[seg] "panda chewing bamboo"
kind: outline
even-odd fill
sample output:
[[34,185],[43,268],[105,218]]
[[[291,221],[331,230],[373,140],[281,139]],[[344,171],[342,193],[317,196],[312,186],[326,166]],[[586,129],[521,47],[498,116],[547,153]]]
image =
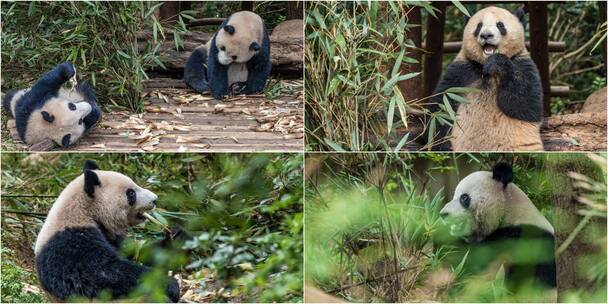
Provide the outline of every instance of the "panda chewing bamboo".
[[543,116],[542,97],[542,89],[538,71],[525,46],[524,33],[524,13],[521,9],[516,12],[517,17],[504,9],[496,7],[487,7],[474,14],[467,23],[464,30],[462,48],[454,60],[447,68],[434,93],[439,94],[431,99],[430,112],[438,112],[443,101],[441,93],[452,87],[469,87],[479,89],[479,92],[469,93],[464,97],[471,103],[458,104],[454,99],[448,97],[452,108],[456,109],[456,120],[452,126],[440,122],[435,139],[434,150],[449,150],[450,146],[455,151],[543,151],[543,146],[540,136],[540,124]]
[[[94,161],[85,161],[83,173],[67,185],[53,205],[37,238],[35,248],[36,266],[41,285],[45,291],[62,302],[74,296],[80,296],[92,299],[98,296],[105,290],[109,291],[114,299],[126,296],[138,286],[140,278],[151,269],[119,256],[119,249],[127,229],[131,226],[137,225],[145,221],[145,213],[155,208],[156,194],[137,185],[128,177],[117,172],[100,170]],[[179,284],[174,278],[167,276],[166,296],[173,302],[179,301]]]
[[468,243],[469,255],[467,261],[470,267],[482,270],[497,259],[504,261],[506,286],[511,293],[526,292],[525,288],[532,286],[544,300],[551,302],[557,301],[554,228],[519,187],[512,183],[513,177],[512,167],[505,163],[498,163],[493,168],[493,172],[479,171],[472,173],[460,181],[455,189],[453,199],[445,205],[440,214],[448,224],[452,235],[460,237]]

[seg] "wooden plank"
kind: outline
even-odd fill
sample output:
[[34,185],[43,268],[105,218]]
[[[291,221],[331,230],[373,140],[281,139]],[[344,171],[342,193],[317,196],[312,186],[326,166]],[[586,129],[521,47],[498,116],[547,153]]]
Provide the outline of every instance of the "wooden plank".
[[[126,111],[103,112],[101,121],[86,135],[73,146],[67,149],[58,147],[54,150],[80,151],[133,152],[144,150],[137,144],[143,140],[137,138],[147,129],[145,136],[154,137],[158,142],[151,151],[156,152],[178,151],[181,147],[190,152],[202,151],[207,152],[234,151],[242,152],[263,151],[299,152],[303,150],[304,141],[303,128],[303,94],[299,93],[294,96],[280,96],[273,100],[252,96],[243,96],[230,99],[226,102],[207,100],[210,96],[198,94],[186,89],[161,89],[150,91],[144,98],[145,110],[143,114],[133,114]],[[9,120],[7,125],[13,138],[18,139],[14,120]],[[204,102],[195,101],[185,104],[178,102],[184,98],[203,98]],[[17,149],[22,151],[33,149],[24,144],[17,144]],[[157,97],[160,91],[164,98]],[[176,116],[177,108],[182,112]],[[218,104],[223,111],[217,111]],[[45,146],[44,150],[53,149]],[[162,107],[162,112],[156,111]]]
[[[443,47],[443,53],[458,53],[462,46],[462,41],[447,41],[449,42],[444,42]],[[548,41],[548,51],[553,53],[558,52],[565,52],[565,42],[561,41]],[[528,40],[526,44],[527,49],[530,49],[530,42]],[[426,43],[422,43],[422,49],[426,49]]]
[[547,3],[545,2],[530,1],[528,5],[530,20],[530,48],[531,56],[535,63],[539,71],[543,92],[543,104],[545,116],[550,116],[550,102],[551,98],[550,93],[549,63],[548,44],[547,8]]
[[439,10],[436,12],[437,18],[430,16],[427,21],[426,40],[428,54],[425,54],[424,71],[424,96],[431,96],[440,78],[442,69],[444,33],[446,2],[433,2],[433,5]]

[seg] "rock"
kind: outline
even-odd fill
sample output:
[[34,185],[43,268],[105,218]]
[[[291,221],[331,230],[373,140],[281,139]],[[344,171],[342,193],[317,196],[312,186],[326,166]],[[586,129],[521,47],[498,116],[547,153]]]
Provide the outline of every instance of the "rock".
[[587,112],[594,113],[607,112],[607,88],[605,87],[596,91],[587,98],[583,105],[581,112]]

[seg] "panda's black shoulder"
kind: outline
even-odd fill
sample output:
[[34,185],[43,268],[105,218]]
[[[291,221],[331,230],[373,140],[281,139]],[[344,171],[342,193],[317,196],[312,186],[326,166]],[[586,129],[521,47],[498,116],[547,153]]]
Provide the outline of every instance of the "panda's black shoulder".
[[89,253],[98,252],[104,250],[110,253],[117,253],[116,247],[111,244],[101,230],[96,226],[88,226],[86,227],[75,227],[67,228],[54,234],[41,249],[38,258],[41,262],[45,262],[45,257],[55,257],[59,251],[62,257],[60,260],[63,262],[70,262],[65,259],[72,259],[81,260],[87,256],[83,256]]
[[527,238],[554,239],[554,235],[547,231],[537,226],[526,224],[524,225],[510,225],[499,228],[485,238],[483,242],[490,242],[509,239],[523,239]]

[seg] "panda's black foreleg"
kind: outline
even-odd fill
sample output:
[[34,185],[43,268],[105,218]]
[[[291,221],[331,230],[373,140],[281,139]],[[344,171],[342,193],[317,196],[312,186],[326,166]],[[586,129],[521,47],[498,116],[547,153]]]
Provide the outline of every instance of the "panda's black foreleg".
[[90,128],[100,120],[101,115],[101,111],[96,101],[96,95],[94,90],[92,86],[87,82],[82,82],[77,86],[77,91],[82,94],[86,102],[90,104],[92,110],[83,120],[85,127],[85,132],[89,130]]
[[[472,61],[453,61],[447,68],[441,80],[437,85],[433,93],[433,95],[427,108],[431,114],[441,111],[440,104],[443,104],[443,95],[442,93],[453,87],[465,87],[471,84],[481,78],[481,65]],[[433,142],[437,141],[441,142],[432,145],[431,150],[438,151],[446,151],[451,150],[451,143],[448,139],[452,126],[448,124],[443,124],[437,120],[435,135],[433,137]],[[447,96],[448,101],[454,112],[457,111],[459,102]],[[428,144],[429,128],[427,127],[422,135],[421,142]],[[431,117],[427,117],[427,121],[430,121]]]
[[542,93],[542,86],[537,68],[530,58],[516,58],[512,60],[501,54],[494,54],[487,59],[484,65],[484,75],[498,78],[497,91],[497,105],[505,115],[515,119],[532,122],[541,122],[543,114]]
[[270,55],[270,41],[266,29],[264,29],[264,36],[260,50],[252,59],[247,62],[248,76],[247,85],[243,93],[246,94],[250,94],[263,92],[265,88],[267,80],[271,70]]
[[214,42],[211,45],[210,53],[207,62],[209,85],[213,97],[217,100],[222,100],[225,96],[229,94],[228,75],[228,66],[220,64],[217,59],[218,50]]
[[185,65],[184,72],[184,80],[187,85],[191,88],[200,93],[205,92],[209,90],[209,86],[207,74],[207,53],[206,49],[202,48],[198,48],[193,51]]
[[[141,277],[150,271],[150,268],[142,266],[130,261],[119,258],[109,262],[101,268],[104,271],[98,271],[95,276],[91,278],[94,290],[107,290],[111,291],[113,298],[119,298],[129,295],[141,282]],[[177,302],[179,299],[179,284],[174,278],[167,276],[167,282],[166,293],[169,299],[173,302]],[[96,294],[91,297],[97,296]]]
[[63,62],[54,68],[43,76],[34,84],[30,90],[24,97],[31,101],[40,102],[44,102],[44,98],[48,93],[57,91],[67,81],[75,75],[75,70],[73,64],[70,62]]

